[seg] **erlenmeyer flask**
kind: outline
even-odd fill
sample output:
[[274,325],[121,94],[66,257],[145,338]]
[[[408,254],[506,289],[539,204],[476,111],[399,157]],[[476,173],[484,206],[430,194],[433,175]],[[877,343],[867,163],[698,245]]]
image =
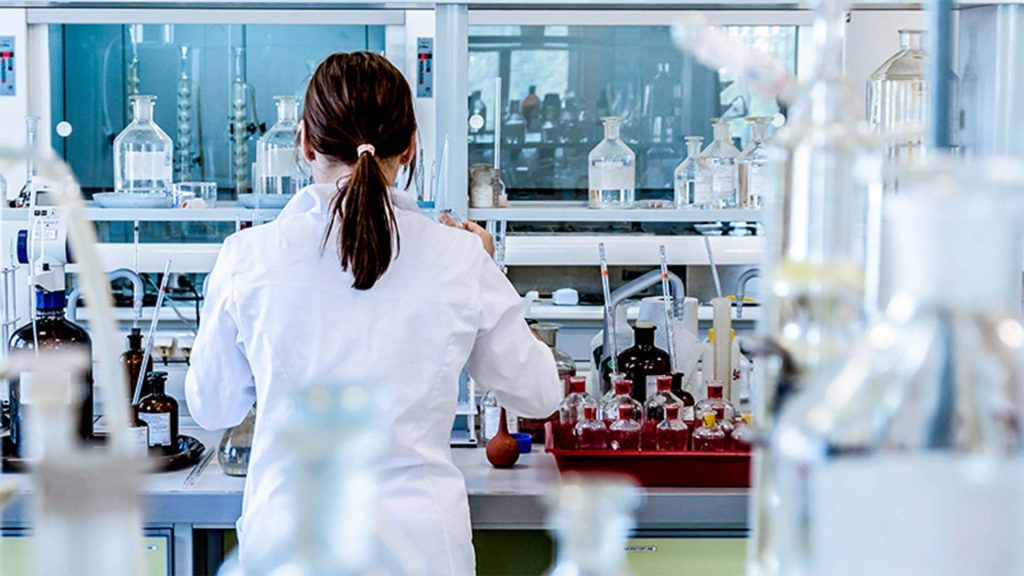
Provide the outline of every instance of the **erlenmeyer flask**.
[[256,409],[254,405],[240,424],[226,430],[223,435],[218,448],[218,461],[225,474],[232,476],[246,476],[250,460],[256,416]]

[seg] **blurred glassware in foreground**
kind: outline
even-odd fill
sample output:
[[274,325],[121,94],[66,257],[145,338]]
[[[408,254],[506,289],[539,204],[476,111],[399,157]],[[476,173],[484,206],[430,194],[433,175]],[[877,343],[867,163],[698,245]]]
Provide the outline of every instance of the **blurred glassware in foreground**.
[[[1020,315],[1021,209],[1022,174],[1015,162],[963,163],[947,157],[930,159],[926,169],[901,174],[901,194],[886,201],[886,250],[894,256],[886,271],[892,275],[895,293],[882,317],[846,352],[844,362],[813,377],[810,387],[788,403],[772,436],[771,476],[783,503],[770,516],[771,532],[778,540],[780,574],[945,573],[1023,573],[1014,545],[1024,534],[1019,485],[1023,476],[1024,398],[1021,359],[1024,331],[1017,319]],[[899,508],[899,523],[874,522]]]
[[629,569],[625,553],[627,539],[634,526],[633,512],[640,506],[642,496],[636,486],[625,478],[612,476],[566,474],[556,490],[546,496],[549,510],[549,520],[557,551],[554,565],[546,572],[547,576],[630,576],[633,572]]

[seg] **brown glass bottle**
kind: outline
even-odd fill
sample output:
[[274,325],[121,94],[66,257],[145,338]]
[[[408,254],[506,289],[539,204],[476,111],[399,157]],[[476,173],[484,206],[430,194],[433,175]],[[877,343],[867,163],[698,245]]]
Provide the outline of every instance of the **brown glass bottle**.
[[647,400],[647,376],[671,374],[671,365],[668,353],[656,347],[654,341],[656,327],[650,322],[638,322],[634,328],[634,345],[620,353],[617,364],[618,370],[634,383],[631,393],[633,398],[642,403]]
[[[37,294],[37,308],[35,318],[36,337],[33,337],[33,324],[29,323],[16,330],[9,341],[10,350],[33,350],[37,341],[41,350],[57,350],[80,349],[85,351],[91,359],[91,338],[85,330],[65,317],[64,310],[66,302],[64,292],[39,292]],[[10,435],[3,439],[3,456],[10,458],[27,458],[25,434],[27,429],[26,413],[31,403],[26,400],[21,386],[24,375],[10,380],[9,392],[10,412]],[[78,426],[79,435],[84,441],[93,436],[93,376],[90,368],[83,378],[79,375],[69,375],[70,382],[83,387],[77,396]]]
[[[130,401],[134,399],[134,391],[137,384],[140,372],[142,372],[142,363],[144,356],[144,351],[142,347],[143,336],[140,328],[132,328],[130,333],[127,338],[128,346],[124,353],[121,356],[120,360],[125,369],[126,373],[128,390],[127,393]],[[153,360],[151,355],[144,370],[146,374],[152,372],[153,368]]]
[[179,425],[179,408],[176,400],[165,393],[167,372],[149,372],[146,377],[146,395],[140,400],[137,410],[139,419],[146,422],[149,432],[149,449],[159,449],[166,453],[172,453],[177,452]]

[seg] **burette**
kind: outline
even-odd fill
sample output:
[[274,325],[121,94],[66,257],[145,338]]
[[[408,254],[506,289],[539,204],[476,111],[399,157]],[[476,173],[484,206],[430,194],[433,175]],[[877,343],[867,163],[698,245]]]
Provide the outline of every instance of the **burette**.
[[598,246],[605,314],[608,320],[607,325],[607,329],[610,333],[607,339],[609,343],[610,365],[612,374],[618,374],[617,357],[616,325],[613,307],[611,301],[611,294],[609,280],[609,274],[606,256],[605,244],[602,241]]

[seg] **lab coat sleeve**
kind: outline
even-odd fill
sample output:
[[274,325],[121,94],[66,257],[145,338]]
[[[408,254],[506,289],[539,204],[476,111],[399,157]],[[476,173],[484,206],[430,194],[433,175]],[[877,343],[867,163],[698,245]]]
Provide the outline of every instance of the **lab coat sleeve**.
[[481,251],[478,266],[480,314],[477,336],[467,364],[468,372],[483,389],[494,391],[501,405],[520,416],[531,418],[544,418],[557,411],[562,395],[562,385],[559,380],[553,356],[549,348],[534,337],[525,320],[525,303],[508,280],[487,256],[485,252]]
[[236,425],[243,419],[256,400],[254,378],[245,354],[237,320],[237,308],[234,301],[229,248],[230,240],[223,247],[209,279],[205,301],[202,312],[200,329],[194,343],[185,385],[187,404],[192,417],[203,429],[214,430]]

